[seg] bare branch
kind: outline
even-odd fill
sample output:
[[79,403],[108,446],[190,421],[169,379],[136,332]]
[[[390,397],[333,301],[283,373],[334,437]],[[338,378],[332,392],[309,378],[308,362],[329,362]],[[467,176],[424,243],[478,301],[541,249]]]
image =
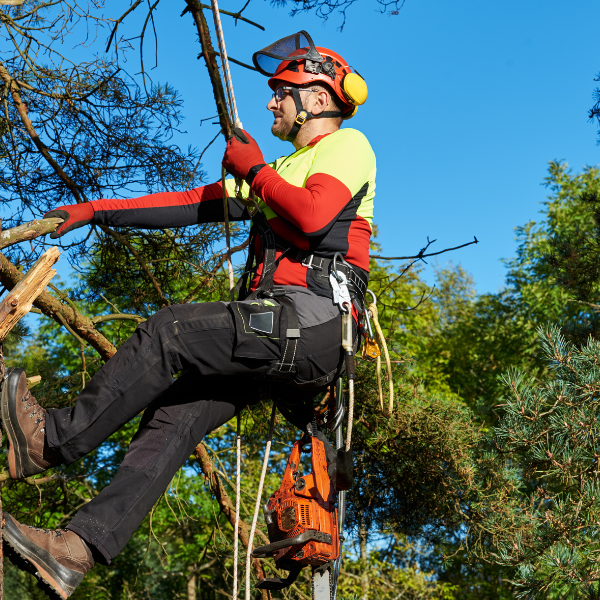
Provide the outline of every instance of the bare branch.
[[20,242],[31,240],[44,235],[54,232],[64,219],[56,218],[35,220],[13,228],[2,231],[0,235],[0,249],[5,248]]
[[428,237],[428,242],[426,246],[420,250],[418,254],[413,256],[387,257],[379,255],[370,255],[370,258],[385,260],[403,260],[414,259],[421,260],[424,258],[439,255],[447,252],[465,247],[470,245],[480,243],[474,235],[474,240],[468,243],[463,244],[459,246],[445,249],[441,251],[427,254],[424,254],[430,245],[438,240],[434,240],[430,241]]
[[107,44],[105,52],[108,52],[113,39],[116,33],[119,26],[127,16],[137,8],[141,4],[142,0],[136,0],[132,6],[118,19],[116,20],[115,25],[112,31]]
[[0,343],[24,315],[28,313],[34,301],[56,273],[52,267],[58,260],[60,253],[56,247],[52,247],[45,252],[5,298],[0,306]]
[[[248,3],[239,12],[235,13],[221,9],[219,9],[219,13],[225,14],[232,17],[236,20],[241,20],[258,28],[265,32],[265,28],[259,24],[241,16],[241,14],[246,7]],[[212,6],[203,4],[200,6],[204,9],[212,10]]]

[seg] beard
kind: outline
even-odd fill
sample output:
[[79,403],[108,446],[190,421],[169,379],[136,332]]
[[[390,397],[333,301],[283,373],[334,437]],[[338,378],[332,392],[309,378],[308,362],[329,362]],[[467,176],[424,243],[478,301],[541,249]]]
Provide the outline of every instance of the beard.
[[287,137],[289,134],[294,123],[295,117],[290,114],[286,114],[280,111],[276,112],[278,113],[274,113],[274,118],[280,117],[276,122],[274,122],[271,128],[271,133],[276,137],[282,140],[282,141],[286,141]]

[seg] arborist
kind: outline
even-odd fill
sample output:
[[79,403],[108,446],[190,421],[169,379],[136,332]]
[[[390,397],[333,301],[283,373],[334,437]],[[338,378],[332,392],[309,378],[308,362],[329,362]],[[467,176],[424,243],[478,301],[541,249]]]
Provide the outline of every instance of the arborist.
[[[230,221],[252,220],[250,250],[246,270],[238,285],[239,301],[175,305],[164,308],[145,321],[85,387],[72,407],[44,410],[27,389],[25,371],[14,367],[4,381],[1,402],[2,419],[8,439],[9,476],[18,480],[60,465],[70,465],[93,450],[143,410],[142,421],[112,482],[80,510],[63,530],[31,528],[5,513],[4,540],[11,556],[19,555],[43,584],[63,598],[69,598],[95,563],[111,564],[203,437],[231,419],[245,407],[265,397],[278,397],[285,415],[301,428],[312,418],[300,414],[343,371],[341,344],[341,311],[359,312],[367,287],[376,167],[374,154],[365,136],[355,129],[339,128],[367,98],[366,83],[339,54],[315,45],[305,31],[283,39],[254,54],[256,68],[267,76],[273,95],[266,108],[273,113],[272,134],[295,145],[293,153],[268,164],[255,140],[242,129],[228,141],[222,164],[234,178],[226,180]],[[52,238],[89,224],[160,229],[224,221],[223,191],[221,182],[182,192],[157,193],[134,199],[107,199],[58,207],[45,215],[65,219]],[[332,269],[344,275],[353,305],[330,285]]]

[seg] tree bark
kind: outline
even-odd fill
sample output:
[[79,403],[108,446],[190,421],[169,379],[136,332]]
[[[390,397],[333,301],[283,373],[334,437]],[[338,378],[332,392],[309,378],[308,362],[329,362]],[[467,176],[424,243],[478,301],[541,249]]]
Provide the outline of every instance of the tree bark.
[[46,234],[53,233],[63,221],[63,219],[57,218],[50,218],[46,219],[35,220],[19,226],[3,231],[0,237],[0,249],[8,247],[22,241],[31,240]]
[[213,47],[210,36],[210,32],[203,11],[202,4],[197,0],[186,0],[187,6],[193,17],[196,25],[202,50],[201,54],[205,61],[209,75],[218,112],[220,124],[223,132],[228,140],[233,135],[232,126],[228,117],[226,100],[218,65],[216,61],[216,54]]

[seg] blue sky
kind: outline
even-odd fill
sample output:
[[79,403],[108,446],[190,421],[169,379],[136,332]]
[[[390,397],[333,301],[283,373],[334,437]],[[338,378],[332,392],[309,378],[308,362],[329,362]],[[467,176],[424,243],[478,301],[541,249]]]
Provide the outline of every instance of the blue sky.
[[[304,28],[310,32],[316,44],[332,48],[344,56],[367,80],[370,98],[348,125],[362,130],[370,140],[378,160],[375,218],[385,255],[411,255],[424,245],[427,235],[438,240],[434,249],[466,243],[475,235],[482,243],[441,257],[461,264],[472,274],[479,292],[496,292],[504,283],[504,269],[501,259],[515,255],[514,227],[537,218],[547,191],[541,184],[551,159],[565,159],[575,170],[600,162],[595,127],[587,118],[600,62],[597,27],[600,3],[586,0],[572,2],[408,0],[397,16],[381,15],[376,1],[360,0],[349,9],[346,26],[339,32],[340,18],[334,15],[325,24],[314,15],[289,16],[289,8],[272,8],[267,1],[253,0],[244,15],[265,25],[265,32],[223,16],[227,48],[230,56],[249,63],[253,52],[278,38]],[[202,146],[214,135],[217,126],[199,120],[216,114],[203,62],[195,59],[198,49],[190,16],[181,17],[167,4],[158,6],[158,67],[151,73],[157,82],[168,81],[182,93],[185,103],[184,142]],[[269,131],[271,118],[265,107],[270,93],[264,77],[233,64],[231,69],[240,116],[246,129],[256,138],[268,160],[293,151],[291,146],[272,137]],[[204,156],[204,167],[211,179],[217,179],[224,143],[220,138]],[[236,11],[243,4],[239,1],[220,0],[220,8]],[[154,52],[149,39],[146,62]]]
[[[494,292],[503,286],[505,270],[501,259],[515,256],[514,228],[538,217],[548,190],[541,185],[551,159],[565,159],[574,170],[600,163],[595,126],[586,119],[600,66],[597,26],[600,4],[594,0],[532,2],[525,0],[408,0],[396,16],[381,14],[376,0],[358,0],[348,11],[346,27],[340,32],[341,17],[334,14],[326,23],[313,15],[289,16],[290,7],[276,8],[264,0],[253,0],[243,14],[265,26],[266,32],[223,16],[227,49],[231,57],[251,63],[252,52],[283,36],[305,28],[318,45],[329,47],[341,54],[367,79],[370,98],[347,125],[361,130],[372,143],[378,163],[375,221],[385,256],[415,254],[426,242],[427,236],[438,241],[431,250],[458,245],[477,237],[481,243],[440,257],[441,265],[450,259],[472,273],[478,292]],[[155,82],[172,84],[183,96],[185,121],[176,143],[203,148],[218,130],[211,121],[199,122],[217,113],[203,60],[196,60],[199,48],[191,15],[179,16],[182,3],[164,2],[156,10],[158,66],[149,72]],[[238,107],[244,127],[256,138],[268,160],[293,152],[293,147],[270,136],[271,114],[265,109],[270,93],[264,76],[233,64],[231,68]],[[204,156],[203,165],[210,181],[218,179],[225,141],[220,137]],[[145,13],[130,15],[121,30],[128,36],[138,36]],[[147,32],[145,60],[147,68],[154,64],[154,40]],[[220,0],[221,9],[236,11],[244,4],[243,0]],[[140,71],[137,51],[130,52],[126,68],[131,72]],[[123,11],[123,2],[108,2],[111,13]],[[68,263],[61,260],[60,274],[68,277]],[[432,282],[431,271],[426,269],[425,276]]]

